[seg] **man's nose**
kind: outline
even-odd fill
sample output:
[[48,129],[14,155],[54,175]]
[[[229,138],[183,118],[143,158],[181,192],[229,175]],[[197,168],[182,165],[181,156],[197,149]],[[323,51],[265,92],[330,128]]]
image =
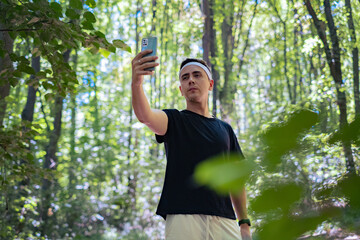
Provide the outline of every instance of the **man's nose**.
[[194,80],[192,76],[190,76],[189,79],[189,84],[190,84],[194,83]]

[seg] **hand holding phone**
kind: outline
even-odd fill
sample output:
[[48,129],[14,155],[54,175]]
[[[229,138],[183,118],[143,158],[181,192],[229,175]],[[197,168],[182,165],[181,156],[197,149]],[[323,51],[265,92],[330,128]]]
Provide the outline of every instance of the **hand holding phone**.
[[[153,50],[152,51],[152,52],[143,56],[144,57],[150,56],[154,56],[156,55],[157,47],[157,37],[150,37],[148,38],[143,38],[141,42],[142,43],[141,50],[142,51],[149,49]],[[155,67],[150,67],[152,68],[147,68],[143,70],[150,71],[154,71],[155,69]],[[153,62],[155,61],[150,61]]]

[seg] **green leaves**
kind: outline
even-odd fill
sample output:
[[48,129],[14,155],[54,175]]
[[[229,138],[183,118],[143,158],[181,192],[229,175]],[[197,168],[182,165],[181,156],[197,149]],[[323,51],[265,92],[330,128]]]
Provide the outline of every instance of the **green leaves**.
[[77,13],[74,9],[68,8],[66,11],[65,15],[71,19],[75,20],[80,18],[80,14]]
[[251,206],[254,211],[258,213],[265,213],[276,210],[280,209],[286,213],[295,202],[299,200],[303,192],[302,187],[295,183],[283,183],[285,184],[280,184],[265,190],[251,202]]
[[354,210],[360,210],[360,193],[359,189],[360,183],[360,176],[353,174],[352,175],[348,175],[343,178],[343,179],[339,181],[338,186],[338,188],[343,195],[344,196],[345,196],[349,203],[351,208]]
[[285,239],[296,239],[304,233],[308,231],[315,230],[319,224],[341,213],[339,209],[334,207],[328,207],[315,212],[316,211],[311,211],[304,214],[300,216],[284,216],[280,218],[276,217],[271,219],[258,230],[258,238],[262,240]]
[[281,157],[290,152],[288,151],[295,150],[299,146],[297,143],[299,136],[307,130],[316,124],[319,120],[318,114],[309,110],[299,110],[291,115],[287,121],[271,127],[264,133],[261,137],[266,149],[265,154],[263,161],[263,166],[271,171],[275,170],[276,166],[281,162]]
[[360,117],[356,117],[354,121],[349,124],[345,126],[339,131],[338,131],[331,135],[331,136],[329,139],[329,143],[332,144],[333,144],[340,141],[351,142],[360,146]]
[[[264,169],[263,174],[259,173],[259,176],[274,174],[282,174],[278,172],[281,160],[287,154],[295,150],[299,150],[301,145],[300,141],[302,136],[318,122],[318,114],[309,110],[299,110],[289,115],[286,121],[279,123],[267,129],[267,131],[260,136],[265,147],[264,156],[261,160],[261,165],[257,166],[254,162],[247,160],[239,161],[239,156],[232,155],[228,158],[225,156],[219,156],[199,164],[196,169],[194,176],[198,183],[206,185],[222,194],[226,194],[230,192],[236,192],[243,188],[248,179],[255,177],[254,171]],[[294,239],[306,232],[314,229],[325,220],[339,215],[342,212],[337,208],[333,207],[329,207],[318,210],[310,210],[307,212],[299,213],[297,204],[301,203],[305,195],[306,187],[298,183],[292,177],[284,178],[278,182],[269,182],[269,186],[265,184],[265,189],[250,202],[250,206],[256,217],[264,220],[257,230],[257,237],[260,239],[278,239],[280,235],[282,239]],[[352,204],[357,207],[356,202],[360,197],[354,186],[360,185],[360,178],[345,180],[343,185],[339,184],[339,191],[344,193]],[[359,182],[355,185],[351,185],[346,182],[352,183]],[[328,194],[330,197],[332,190]],[[255,188],[259,189],[258,184]]]
[[206,185],[211,188],[222,194],[226,194],[230,192],[237,192],[242,189],[245,183],[255,168],[256,164],[248,160],[241,160],[241,156],[237,154],[231,154],[233,155],[226,156],[222,155],[203,162],[198,165],[195,170],[194,177],[199,184]]
[[86,0],[85,4],[86,2],[86,6],[87,5],[91,8],[95,8],[96,7],[96,3],[95,0]]
[[93,23],[97,22],[96,21],[96,19],[93,13],[86,11],[83,15],[84,21],[82,23],[83,28],[89,30],[94,30]]
[[130,53],[131,53],[131,49],[130,46],[129,46],[122,41],[123,40],[115,39],[117,40],[113,40],[113,44],[116,48],[120,48]]
[[82,23],[82,27],[87,30],[94,30],[93,24],[92,23],[87,21],[83,21]]
[[53,36],[51,31],[44,30],[40,32],[40,39],[45,42],[49,42],[51,40],[52,36]]
[[58,16],[58,18],[62,17],[62,8],[60,4],[56,2],[51,2],[50,5],[50,7],[54,12],[57,18]]
[[83,9],[82,2],[81,0],[70,0],[70,7],[74,8],[75,9],[81,10]]
[[[2,184],[0,184],[0,191],[4,192],[7,187],[12,184],[19,184],[20,181],[25,180],[31,172],[31,176],[36,176],[40,171],[41,173],[41,168],[35,164],[34,155],[29,151],[28,146],[28,141],[38,135],[40,134],[36,129],[30,122],[26,121],[22,121],[21,123],[16,125],[12,125],[5,129],[0,127],[0,144],[6,148],[0,148],[0,166],[7,166],[7,168],[12,169],[11,175],[1,175],[0,180]],[[19,165],[18,160],[26,161],[26,164]],[[4,182],[5,178],[7,182]]]
[[43,81],[45,82],[42,82],[42,86],[43,86],[45,90],[51,89],[55,89],[55,85],[54,85],[47,81]]
[[48,94],[44,94],[46,95],[44,96],[46,101],[48,102],[54,99],[55,97],[56,96],[52,93],[46,93]]
[[96,18],[95,18],[94,14],[88,11],[84,13],[83,16],[86,20],[87,21],[91,23],[95,23],[96,22]]
[[[35,72],[30,65],[29,59],[32,57],[39,57],[50,64],[52,69],[58,80],[56,87],[52,87],[53,85],[46,75],[41,73],[33,79],[25,82],[34,86],[38,86],[40,78],[50,82],[42,87],[56,91],[61,91],[61,94],[65,94],[69,91],[73,90],[77,82],[76,77],[72,76],[74,72],[69,65],[64,63],[63,54],[69,49],[79,49],[81,45],[90,48],[92,53],[98,53],[101,48],[100,53],[107,58],[111,52],[116,53],[116,47],[107,41],[105,35],[100,31],[95,31],[94,25],[96,18],[92,11],[87,10],[83,10],[83,4],[81,0],[70,0],[67,8],[63,7],[61,2],[50,2],[41,0],[25,2],[19,5],[10,5],[5,1],[1,8],[7,8],[5,19],[11,19],[11,26],[3,26],[6,28],[11,28],[15,30],[9,32],[12,38],[17,38],[20,42],[25,39],[33,44],[32,56],[21,56],[19,57],[15,54],[10,54],[11,61],[15,63],[16,70],[4,69],[0,72],[1,77],[5,77],[12,86],[16,86],[23,73],[34,75]],[[130,47],[120,40],[114,42],[118,47],[126,51],[131,52]],[[6,53],[4,42],[0,40],[0,57],[4,57]],[[85,2],[90,8],[94,8],[97,3],[93,0],[89,0]],[[16,31],[19,29],[33,29],[36,31]],[[65,15],[67,19],[63,20],[63,8],[65,11]]]
[[105,38],[104,39],[106,38],[104,34],[103,33],[99,31],[95,31],[95,35],[101,38]]
[[35,72],[33,68],[25,64],[20,64],[17,66],[17,70],[18,70],[25,73],[30,74],[35,74]]
[[106,59],[110,54],[110,52],[105,49],[99,49],[99,51]]

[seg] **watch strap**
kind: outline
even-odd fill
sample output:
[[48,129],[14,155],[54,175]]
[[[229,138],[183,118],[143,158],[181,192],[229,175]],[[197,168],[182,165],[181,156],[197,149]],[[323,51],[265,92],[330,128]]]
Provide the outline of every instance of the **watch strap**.
[[240,221],[239,219],[238,225],[241,226],[243,224],[248,224],[246,225],[251,226],[251,224],[250,219],[241,219]]

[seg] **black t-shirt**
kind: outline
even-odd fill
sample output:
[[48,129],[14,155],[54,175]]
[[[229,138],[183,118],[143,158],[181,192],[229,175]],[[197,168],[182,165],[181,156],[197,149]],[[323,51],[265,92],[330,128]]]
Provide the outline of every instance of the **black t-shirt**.
[[156,140],[160,143],[164,142],[167,159],[167,163],[164,184],[159,204],[156,213],[166,219],[166,214],[198,214],[213,215],[232,219],[236,219],[231,201],[230,196],[222,196],[218,194],[206,187],[197,185],[193,179],[194,169],[198,163],[209,158],[225,152],[237,152],[242,155],[241,150],[236,137],[230,125],[216,118],[208,118],[193,112],[187,110],[179,111],[175,109],[165,109],[164,111],[168,117],[168,128],[166,134],[163,136],[156,135]]

